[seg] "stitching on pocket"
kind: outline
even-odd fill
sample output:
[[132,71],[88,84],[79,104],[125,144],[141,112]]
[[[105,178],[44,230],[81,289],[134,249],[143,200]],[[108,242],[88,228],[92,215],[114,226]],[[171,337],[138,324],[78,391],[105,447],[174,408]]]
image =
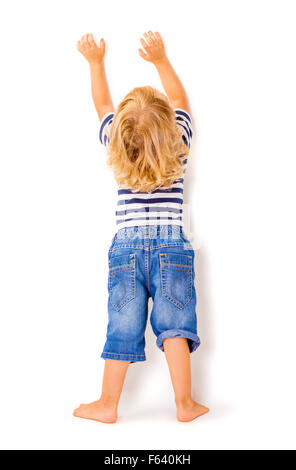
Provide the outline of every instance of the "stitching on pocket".
[[[161,287],[162,297],[166,300],[170,302],[180,309],[183,309],[192,298],[192,288],[193,270],[192,257],[189,255],[184,255],[191,259],[191,263],[188,265],[178,265],[172,263],[162,263],[162,257],[170,254],[165,253],[159,253],[160,261],[160,267]],[[185,302],[180,299],[174,294],[172,290],[174,285],[185,275],[189,275],[189,287],[188,285],[189,292],[188,297]],[[170,286],[168,285],[166,272],[175,271],[184,272],[175,280],[174,280]],[[176,269],[177,265],[180,269]],[[169,266],[175,266],[172,268]]]
[[123,271],[125,270],[123,269],[118,269],[121,268],[126,268],[126,267],[130,268],[133,264],[133,262],[130,262],[132,263],[122,265],[114,266],[110,267],[110,270],[115,270],[116,268],[116,272]]
[[121,298],[121,299],[116,303],[120,305],[121,300],[123,299],[126,294],[126,285],[122,282],[112,273],[111,272],[111,276],[112,276],[123,285],[124,289],[124,293]]
[[173,286],[175,285],[177,281],[187,274],[187,272],[190,272],[188,271],[187,271],[184,273],[178,278],[174,281],[170,288],[170,289],[172,296],[174,296],[179,302],[183,304],[182,300],[177,297],[173,292]]
[[191,265],[174,264],[172,263],[162,263],[162,266],[166,267],[170,267],[171,266],[183,268],[188,270],[188,272],[191,268]]
[[[135,298],[136,294],[136,285],[135,281],[136,267],[136,254],[130,254],[131,263],[127,264],[114,266],[110,267],[110,259],[109,262],[109,291],[110,301],[115,310],[119,311],[122,307]],[[112,297],[113,290],[112,283],[112,278],[115,278],[124,288],[124,293],[119,300],[115,303],[113,302]],[[126,284],[114,275],[120,272],[124,272],[128,273],[128,279]],[[127,285],[130,289],[130,295],[127,294]],[[124,268],[126,269],[119,269]]]
[[[170,252],[172,253],[161,253],[159,254],[160,258],[160,264],[166,266],[177,266],[181,267],[190,268],[192,265],[192,256],[184,253],[176,253]],[[171,256],[169,255],[177,255],[185,257],[190,260],[190,263],[188,264],[176,263],[172,263],[169,261],[167,262],[162,260],[164,259],[165,260]]]

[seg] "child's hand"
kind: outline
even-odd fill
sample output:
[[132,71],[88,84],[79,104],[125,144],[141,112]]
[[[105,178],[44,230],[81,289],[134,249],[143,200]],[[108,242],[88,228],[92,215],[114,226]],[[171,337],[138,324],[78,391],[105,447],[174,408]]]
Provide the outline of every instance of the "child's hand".
[[141,57],[147,61],[151,62],[155,64],[162,61],[162,60],[166,59],[166,53],[164,43],[159,33],[157,31],[154,35],[151,30],[147,32],[149,33],[144,33],[144,35],[146,42],[141,38],[140,40],[145,51],[145,53],[142,49],[138,49]]
[[100,39],[100,48],[96,43],[94,39],[92,34],[87,34],[82,36],[81,40],[77,42],[77,49],[85,58],[90,64],[95,63],[101,63],[103,60],[105,52],[105,42],[103,38]]

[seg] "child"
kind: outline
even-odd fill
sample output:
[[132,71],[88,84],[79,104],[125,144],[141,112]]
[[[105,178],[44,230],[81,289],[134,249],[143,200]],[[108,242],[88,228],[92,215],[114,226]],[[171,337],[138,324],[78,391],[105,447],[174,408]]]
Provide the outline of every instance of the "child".
[[185,91],[166,55],[165,47],[160,34],[149,31],[141,41],[144,50],[139,49],[139,55],[156,67],[167,96],[149,86],[135,88],[128,93],[115,111],[109,92],[104,67],[105,42],[101,38],[99,47],[95,42],[92,34],[84,35],[76,46],[90,65],[92,95],[100,123],[99,141],[107,148],[109,167],[113,169],[114,175],[119,187],[116,217],[117,229],[108,252],[109,271],[108,276],[108,310],[109,318],[106,343],[101,357],[105,359],[105,364],[101,398],[92,404],[82,405],[74,411],[74,416],[113,424],[117,419],[117,409],[125,377],[129,364],[145,360],[145,333],[149,296],[153,301],[151,324],[157,339],[156,344],[165,354],[172,382],[179,421],[190,421],[210,411],[191,398],[190,353],[196,350],[200,343],[196,325],[196,296],[194,284],[194,251],[184,232],[182,219],[183,181],[192,134],[192,123]]

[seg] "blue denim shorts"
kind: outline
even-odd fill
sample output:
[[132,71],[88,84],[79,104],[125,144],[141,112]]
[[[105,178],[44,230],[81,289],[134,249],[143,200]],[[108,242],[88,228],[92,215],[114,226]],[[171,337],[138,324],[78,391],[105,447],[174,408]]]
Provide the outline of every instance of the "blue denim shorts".
[[163,351],[163,342],[165,338],[176,337],[182,337],[187,338],[190,352],[196,351],[201,341],[197,335],[196,300],[196,293],[194,283],[194,251],[184,232],[182,227],[170,225],[155,225],[151,226],[136,226],[119,229],[113,238],[108,253],[109,270],[108,275],[108,324],[106,340],[101,358],[134,362],[146,360],[145,351],[145,332],[148,314],[148,301],[151,296],[153,304],[150,320],[153,331],[156,336],[156,344]]

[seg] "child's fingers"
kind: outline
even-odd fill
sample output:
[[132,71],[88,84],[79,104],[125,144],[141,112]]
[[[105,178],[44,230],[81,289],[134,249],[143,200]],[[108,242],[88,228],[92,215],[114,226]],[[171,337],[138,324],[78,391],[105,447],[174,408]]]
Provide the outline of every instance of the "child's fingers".
[[156,32],[155,35],[158,41],[163,45],[163,40],[160,34],[158,33],[160,32]]
[[83,35],[81,39],[81,43],[85,43],[87,40],[87,34],[86,34],[84,35]]
[[88,42],[87,35],[86,35],[82,36],[82,37],[80,41],[82,49],[84,49],[88,47]]
[[149,34],[145,33],[143,34],[146,40],[148,45],[151,45],[152,43],[152,42],[150,38]]
[[150,48],[149,47],[149,46],[145,41],[143,38],[140,38],[141,43],[144,49]]
[[93,46],[94,44],[94,39],[92,34],[88,34],[87,37],[87,41],[90,46]]
[[103,38],[101,38],[100,41],[100,46],[103,56],[105,53],[105,42]]
[[81,41],[81,40],[77,42],[77,48],[79,52],[83,52],[85,48],[84,47],[82,42]]
[[155,43],[156,42],[156,38],[152,31],[148,31],[148,33],[150,40],[151,43]]
[[140,47],[138,50],[141,57],[146,60],[149,60],[148,57]]

